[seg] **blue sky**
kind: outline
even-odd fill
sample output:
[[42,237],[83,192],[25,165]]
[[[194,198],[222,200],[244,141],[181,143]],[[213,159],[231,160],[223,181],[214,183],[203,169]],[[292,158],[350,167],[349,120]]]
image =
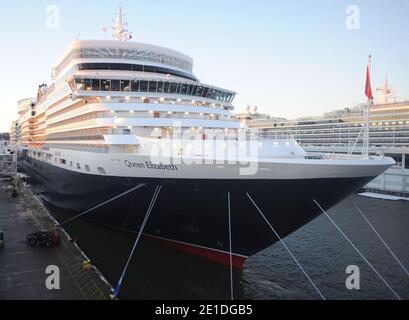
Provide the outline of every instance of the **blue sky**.
[[[118,4],[122,2],[130,30],[134,32],[134,41],[151,43],[172,48],[190,55],[195,61],[194,71],[203,82],[220,86],[239,92],[235,102],[238,111],[244,110],[247,105],[257,105],[260,111],[276,116],[291,117],[313,115],[365,101],[364,91],[365,71],[368,55],[373,54],[373,87],[380,86],[386,74],[400,98],[409,98],[409,1],[405,0],[279,0],[211,0],[203,1],[181,0],[151,0],[95,1],[64,0],[44,1],[17,0],[2,2],[0,23],[2,46],[0,53],[0,70],[1,104],[0,131],[8,131],[11,122],[16,116],[16,100],[35,95],[36,87],[44,81],[50,82],[50,68],[73,39],[110,39],[110,34],[101,32],[102,26],[110,26]],[[356,5],[360,10],[360,30],[349,30],[344,26],[348,15],[344,11],[350,5]],[[60,10],[60,30],[46,29],[46,7],[56,4]]]

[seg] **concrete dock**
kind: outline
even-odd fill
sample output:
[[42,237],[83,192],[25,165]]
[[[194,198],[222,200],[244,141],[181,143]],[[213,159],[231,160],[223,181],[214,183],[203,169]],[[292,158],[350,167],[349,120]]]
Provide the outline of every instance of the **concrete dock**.
[[[54,248],[32,247],[26,243],[26,235],[41,230],[52,230],[54,225],[43,207],[23,185],[20,186],[18,196],[13,199],[9,183],[4,181],[0,181],[0,231],[4,232],[5,247],[0,249],[0,300],[100,300],[109,299],[110,291],[109,285],[104,282],[96,270],[92,268],[87,270],[83,267],[83,263],[86,259],[77,247],[63,235],[60,246]],[[57,266],[60,271],[60,289],[48,290],[45,282],[49,276],[46,272],[47,266]]]

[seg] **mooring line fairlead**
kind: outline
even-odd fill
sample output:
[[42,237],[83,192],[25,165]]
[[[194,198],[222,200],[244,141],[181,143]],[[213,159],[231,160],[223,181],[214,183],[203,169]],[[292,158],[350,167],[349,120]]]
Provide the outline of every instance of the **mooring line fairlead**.
[[69,219],[63,222],[58,224],[56,227],[60,227],[81,217],[87,214],[116,200],[132,192],[142,188],[146,186],[146,184],[141,183],[125,192],[110,199],[88,210]]
[[142,224],[139,231],[133,247],[130,254],[123,271],[115,289],[114,294],[115,297],[118,297],[119,295],[123,280],[126,274],[128,268],[131,261],[136,248],[139,242],[141,236],[147,223],[160,192],[162,188],[162,186],[157,186],[149,206]]
[[363,212],[357,204],[353,201],[352,202],[357,210],[376,235],[395,260],[400,266],[409,278],[409,272],[402,262],[401,261],[393,251],[383,238],[376,229]]
[[297,265],[311,284],[314,288],[321,298],[322,300],[326,300],[325,296],[323,295],[309,275],[307,273],[300,263],[291,251],[284,241],[265,216],[252,198],[249,194],[250,193],[246,193],[248,197],[257,210],[279,240],[292,258]]
[[369,261],[363,254],[354,244],[335,222],[328,214],[318,202],[314,199],[313,201],[322,212],[329,220],[353,248],[360,256],[365,262],[375,273],[382,281],[398,300],[402,300],[400,296],[397,293],[386,280]]
[[229,230],[229,248],[230,268],[230,287],[231,299],[233,302],[234,298],[234,291],[233,282],[234,284],[233,275],[233,264],[232,245],[232,236],[231,217],[231,201],[230,192],[227,193],[228,210]]

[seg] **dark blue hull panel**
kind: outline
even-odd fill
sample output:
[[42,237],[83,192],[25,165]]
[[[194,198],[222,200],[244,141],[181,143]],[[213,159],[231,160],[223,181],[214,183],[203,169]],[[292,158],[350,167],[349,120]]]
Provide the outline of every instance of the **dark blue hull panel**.
[[23,169],[31,176],[41,189],[40,197],[55,206],[75,214],[81,213],[118,195],[142,183],[146,186],[108,204],[87,215],[87,219],[113,226],[138,231],[143,220],[157,185],[161,185],[162,189],[145,230],[146,234],[187,244],[228,252],[229,248],[228,210],[227,193],[231,193],[232,239],[233,252],[238,255],[251,256],[278,241],[263,219],[247,197],[246,192],[255,200],[272,225],[283,238],[313,220],[322,213],[313,202],[314,198],[327,210],[376,177],[337,179],[297,180],[241,180],[237,181],[201,180],[196,181],[186,180],[148,179],[108,177],[76,173],[31,159],[26,159],[22,164]]

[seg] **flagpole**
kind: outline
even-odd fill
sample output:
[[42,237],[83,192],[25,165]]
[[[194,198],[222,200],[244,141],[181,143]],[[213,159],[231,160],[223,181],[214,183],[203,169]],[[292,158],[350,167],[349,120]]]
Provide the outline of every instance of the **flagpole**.
[[368,97],[368,101],[365,112],[365,127],[364,146],[364,158],[368,160],[369,160],[370,154],[370,126],[371,112],[371,108],[373,104],[373,99],[371,87],[370,82],[371,72],[371,68],[372,58],[370,54],[368,64],[367,82],[367,86],[366,90],[368,90],[368,84],[370,92],[366,92]]
[[365,118],[365,142],[364,147],[365,145],[364,152],[364,156],[368,161],[370,154],[370,127],[371,111],[370,111],[373,104],[373,100],[369,100],[367,106],[366,105]]

